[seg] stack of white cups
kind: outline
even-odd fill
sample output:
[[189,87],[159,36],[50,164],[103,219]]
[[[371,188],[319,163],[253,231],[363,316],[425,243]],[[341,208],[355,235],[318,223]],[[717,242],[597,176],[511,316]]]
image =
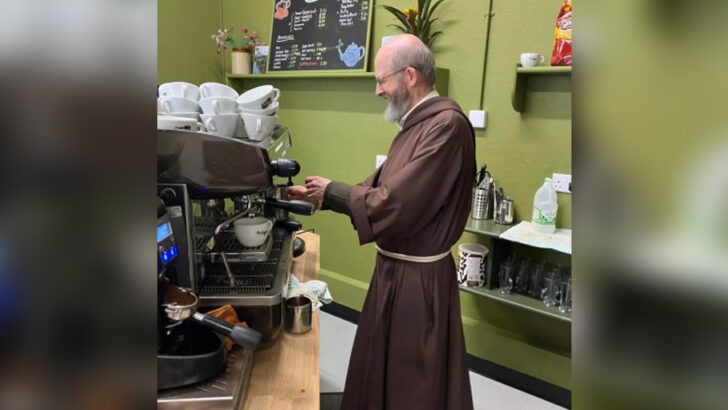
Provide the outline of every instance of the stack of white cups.
[[[244,134],[250,139],[259,141],[270,135],[277,125],[280,90],[270,85],[266,85],[254,88],[240,95],[232,88],[224,84],[212,82],[203,83],[198,87],[194,84],[183,82],[172,82],[159,85],[158,111],[158,128],[191,130],[195,128],[224,137],[239,137]],[[238,129],[241,119],[244,124],[244,132]]]
[[184,82],[173,82],[160,85],[158,89],[159,94],[158,101],[161,110],[160,115],[189,118],[199,120],[200,107],[198,103],[200,96],[200,90],[196,85]]
[[199,114],[200,108],[198,102],[200,94],[199,88],[194,84],[183,82],[171,82],[160,85],[158,89],[158,120],[157,118],[158,129],[164,129],[194,131],[200,131],[204,130],[204,126],[199,122]]
[[239,121],[236,100],[238,93],[232,88],[224,84],[212,82],[208,82],[200,85],[200,91],[201,97],[199,101],[203,114],[200,116],[204,125],[210,133],[225,137],[233,137],[236,133]]
[[280,90],[270,85],[265,85],[249,90],[237,97],[237,107],[240,112],[240,116],[243,121],[248,138],[259,141],[271,134],[274,129],[278,119],[277,112],[279,105]]

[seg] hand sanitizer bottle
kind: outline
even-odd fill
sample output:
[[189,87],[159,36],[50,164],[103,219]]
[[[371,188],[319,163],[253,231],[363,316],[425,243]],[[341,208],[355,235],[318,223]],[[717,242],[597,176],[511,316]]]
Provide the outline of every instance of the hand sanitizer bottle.
[[553,185],[551,178],[545,178],[544,184],[536,191],[534,198],[532,218],[532,231],[540,233],[553,233],[556,228],[556,220],[558,205],[556,191]]

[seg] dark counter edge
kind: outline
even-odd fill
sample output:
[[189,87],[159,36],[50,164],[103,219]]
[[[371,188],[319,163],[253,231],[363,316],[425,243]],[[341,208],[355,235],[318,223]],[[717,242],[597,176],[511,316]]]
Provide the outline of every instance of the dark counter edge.
[[[571,409],[571,391],[525,374],[472,355],[467,354],[467,361],[470,370],[483,376],[507,385],[568,409]],[[360,312],[338,303],[332,302],[321,307],[322,311],[353,323],[358,324]]]

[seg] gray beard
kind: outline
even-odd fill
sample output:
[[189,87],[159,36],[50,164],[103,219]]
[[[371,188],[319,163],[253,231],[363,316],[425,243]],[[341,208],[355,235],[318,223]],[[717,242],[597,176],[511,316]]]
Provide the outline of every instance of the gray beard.
[[399,122],[406,113],[408,108],[408,102],[409,96],[407,90],[403,88],[402,93],[396,92],[390,95],[387,106],[384,112],[384,118],[387,122],[392,123]]

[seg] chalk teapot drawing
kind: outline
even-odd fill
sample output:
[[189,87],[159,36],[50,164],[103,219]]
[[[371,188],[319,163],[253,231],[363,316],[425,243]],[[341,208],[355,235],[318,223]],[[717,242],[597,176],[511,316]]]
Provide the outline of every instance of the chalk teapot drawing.
[[340,58],[346,66],[351,67],[355,66],[364,56],[366,51],[365,47],[361,46],[357,46],[353,41],[342,53],[341,48],[343,43],[340,38],[337,48]]

